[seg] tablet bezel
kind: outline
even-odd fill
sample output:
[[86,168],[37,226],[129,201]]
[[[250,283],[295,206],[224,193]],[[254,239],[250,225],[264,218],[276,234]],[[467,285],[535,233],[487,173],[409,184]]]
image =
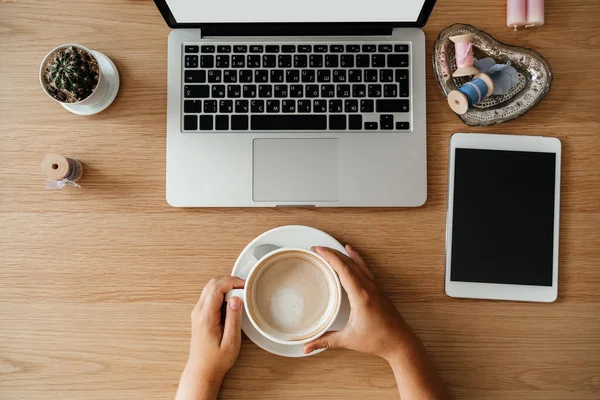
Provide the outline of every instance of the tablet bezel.
[[[544,302],[553,302],[557,299],[558,279],[559,221],[560,195],[561,143],[557,138],[546,137],[488,134],[455,133],[452,137],[450,142],[448,202],[446,224],[446,259],[445,290],[447,295],[451,297]],[[554,229],[553,240],[553,261],[552,286],[540,286],[505,284],[451,281],[451,260],[452,240],[455,154],[457,148],[463,148],[493,150],[503,150],[556,153]]]

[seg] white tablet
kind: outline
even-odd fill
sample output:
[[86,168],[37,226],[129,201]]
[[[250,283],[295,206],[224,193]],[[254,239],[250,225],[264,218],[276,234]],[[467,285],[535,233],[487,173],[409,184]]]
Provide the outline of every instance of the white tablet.
[[557,299],[561,142],[555,138],[525,136],[457,133],[452,136],[450,147],[449,187],[446,235],[446,268],[445,287],[447,295],[456,297],[551,302]]

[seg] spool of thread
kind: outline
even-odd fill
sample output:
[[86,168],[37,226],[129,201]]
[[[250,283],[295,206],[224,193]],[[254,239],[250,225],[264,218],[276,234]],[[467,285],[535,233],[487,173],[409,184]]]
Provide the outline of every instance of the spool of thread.
[[41,165],[42,171],[47,176],[47,183],[46,187],[51,188],[61,188],[67,185],[79,187],[79,186],[76,182],[83,176],[83,164],[78,160],[73,158],[69,158],[59,154],[49,154],[44,157]]
[[474,79],[459,88],[458,90],[454,90],[449,93],[447,99],[449,105],[454,112],[460,115],[465,114],[472,105],[477,103],[482,99],[492,94],[494,89],[494,85],[492,80],[487,74],[480,73],[475,75]]
[[473,46],[472,42],[474,38],[474,34],[466,34],[450,37],[450,40],[455,43],[455,55],[457,70],[453,73],[453,77],[459,77],[473,75],[477,74],[479,71],[473,66],[474,62],[473,55]]

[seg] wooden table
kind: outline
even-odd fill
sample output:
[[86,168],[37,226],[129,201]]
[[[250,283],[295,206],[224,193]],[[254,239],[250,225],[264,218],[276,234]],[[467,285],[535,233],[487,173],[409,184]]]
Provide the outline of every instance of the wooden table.
[[[438,31],[454,22],[472,23],[504,42],[535,48],[550,60],[555,74],[552,92],[539,106],[518,120],[488,128],[470,128],[462,124],[448,108],[427,63],[429,198],[424,208],[401,209],[175,209],[165,202],[165,137],[167,42],[168,28],[151,1],[68,1],[4,0],[0,5],[0,259],[0,398],[97,399],[144,399],[173,397],[188,352],[189,313],[206,281],[212,276],[229,274],[238,252],[259,233],[279,225],[302,224],[322,229],[361,250],[389,295],[425,343],[444,381],[456,399],[599,399],[600,393],[600,110],[598,106],[600,65],[600,3],[587,1],[547,1],[546,27],[515,32],[505,27],[505,2],[439,1],[426,28],[428,58]],[[563,149],[559,297],[554,304],[517,303],[451,299],[444,295],[444,243],[449,137],[456,131],[546,135],[561,138]],[[291,360],[271,355],[244,338],[240,359],[223,384],[222,399],[299,399],[303,398],[378,399],[397,397],[390,367],[377,358],[336,349],[315,357]],[[39,63],[51,47],[74,41],[108,54],[121,73],[121,90],[114,104],[106,111],[90,118],[72,115],[46,97],[38,82]],[[48,151],[76,156],[86,164],[81,189],[45,190],[39,162]]]

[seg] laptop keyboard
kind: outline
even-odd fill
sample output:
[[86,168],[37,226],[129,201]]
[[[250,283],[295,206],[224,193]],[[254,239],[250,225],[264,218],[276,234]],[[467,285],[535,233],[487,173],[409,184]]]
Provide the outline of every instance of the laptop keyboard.
[[183,55],[183,95],[182,132],[304,131],[410,131],[410,47],[408,43],[385,43],[359,44],[346,43],[334,44],[185,44]]

